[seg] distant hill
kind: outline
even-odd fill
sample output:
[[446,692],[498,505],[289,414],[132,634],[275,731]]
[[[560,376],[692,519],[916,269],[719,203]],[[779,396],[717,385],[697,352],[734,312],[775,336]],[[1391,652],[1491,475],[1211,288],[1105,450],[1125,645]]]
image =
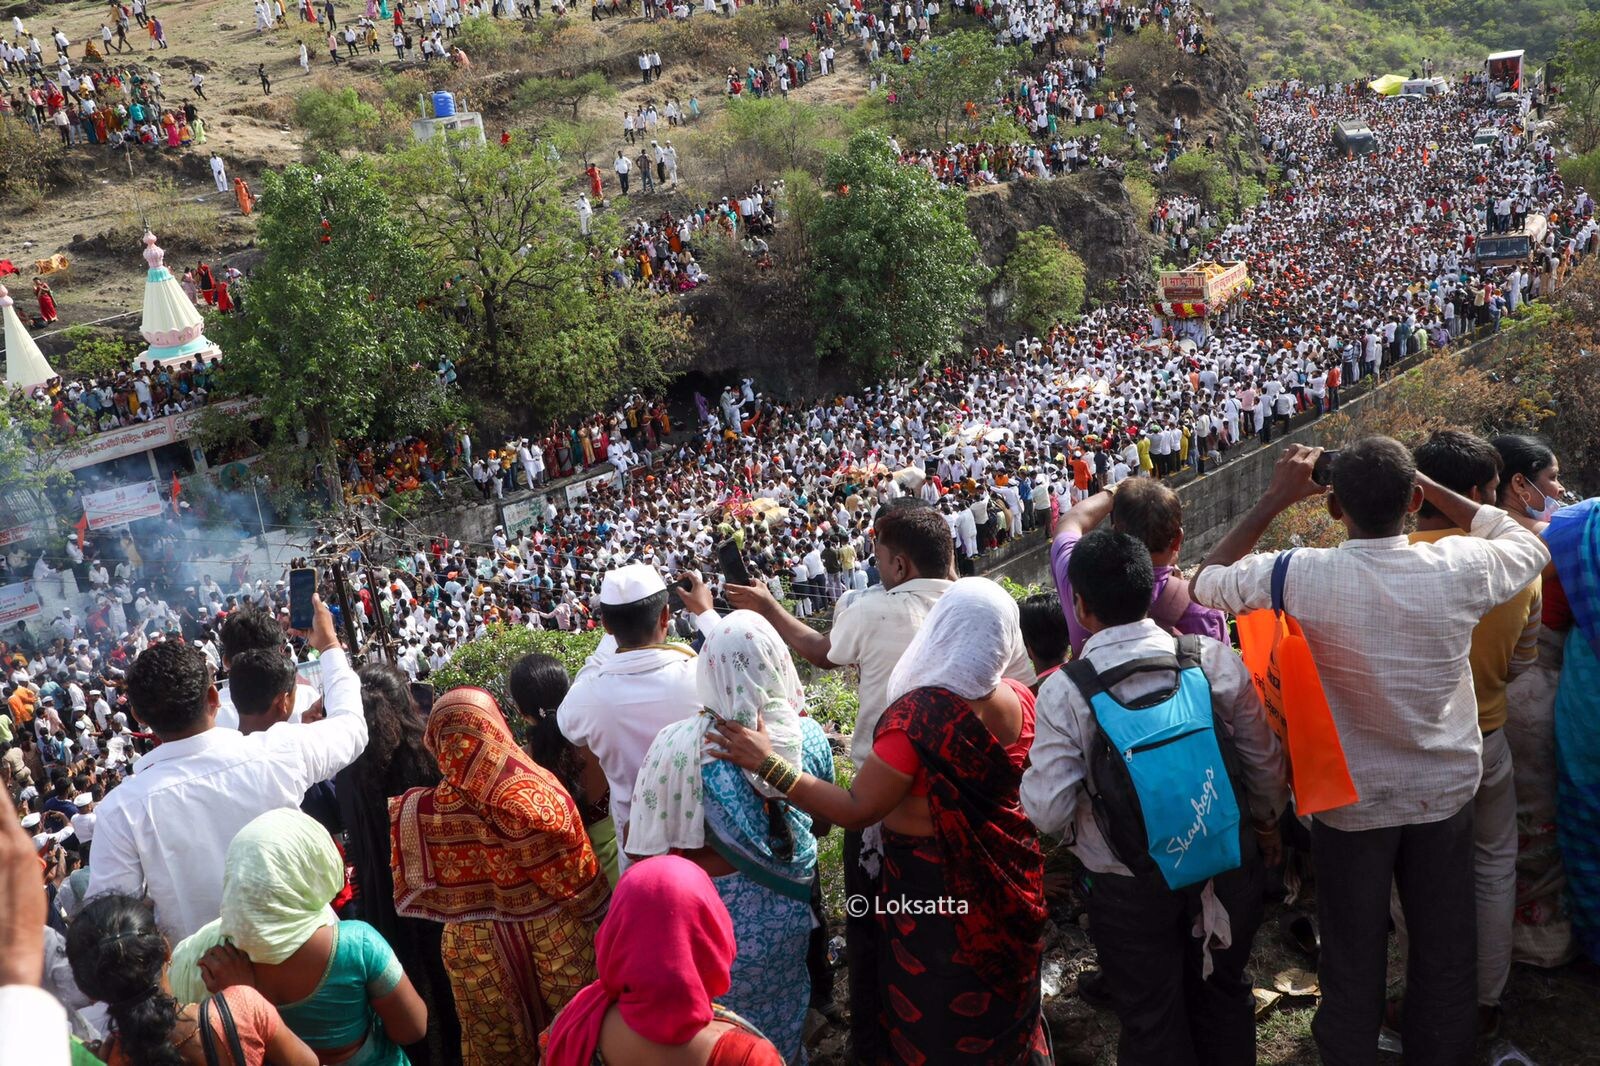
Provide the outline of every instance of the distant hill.
[[1392,72],[1408,73],[1426,57],[1433,58],[1442,74],[1476,67],[1489,51],[1523,47],[1537,64],[1549,61],[1582,12],[1600,10],[1600,0],[1212,0],[1205,4],[1220,26],[1240,43],[1255,83],[1293,76],[1312,81],[1347,80]]

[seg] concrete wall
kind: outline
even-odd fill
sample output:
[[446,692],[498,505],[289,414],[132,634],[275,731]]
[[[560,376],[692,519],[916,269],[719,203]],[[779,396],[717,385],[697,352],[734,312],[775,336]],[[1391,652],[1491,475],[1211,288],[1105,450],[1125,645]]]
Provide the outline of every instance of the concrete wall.
[[[1347,424],[1343,419],[1328,420],[1302,416],[1287,435],[1275,435],[1270,446],[1263,447],[1253,441],[1233,449],[1221,467],[1198,479],[1186,474],[1183,483],[1174,486],[1183,504],[1185,536],[1182,565],[1193,566],[1206,554],[1265,491],[1283,446],[1290,443],[1329,447],[1340,447]],[[984,572],[992,578],[1006,577],[1023,585],[1050,582],[1048,543],[1042,531],[995,560]],[[1342,405],[1339,413],[1352,415],[1370,405],[1387,403],[1390,393],[1386,385],[1363,393]],[[1426,361],[1412,372],[1426,372]]]

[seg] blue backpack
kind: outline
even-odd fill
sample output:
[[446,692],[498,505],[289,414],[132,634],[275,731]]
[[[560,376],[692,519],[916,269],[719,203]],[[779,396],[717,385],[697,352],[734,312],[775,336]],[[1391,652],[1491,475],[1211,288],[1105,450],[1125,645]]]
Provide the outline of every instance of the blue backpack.
[[[1088,742],[1086,783],[1096,823],[1115,857],[1136,875],[1159,871],[1169,889],[1181,889],[1239,867],[1245,852],[1244,797],[1235,753],[1225,729],[1215,716],[1209,683],[1200,666],[1200,638],[1187,635],[1176,640],[1175,654],[1128,661],[1100,674],[1084,657],[1069,662],[1064,670],[1091,706],[1095,730]],[[1123,705],[1109,690],[1134,674],[1157,671],[1175,672],[1174,684]]]

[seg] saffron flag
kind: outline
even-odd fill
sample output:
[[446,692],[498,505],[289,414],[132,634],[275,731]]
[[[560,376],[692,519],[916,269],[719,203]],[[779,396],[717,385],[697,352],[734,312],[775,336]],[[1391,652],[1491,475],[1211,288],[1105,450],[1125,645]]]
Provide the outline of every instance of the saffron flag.
[[86,533],[88,526],[88,516],[86,510],[75,527],[78,539],[78,545],[80,550],[84,550],[86,539]]

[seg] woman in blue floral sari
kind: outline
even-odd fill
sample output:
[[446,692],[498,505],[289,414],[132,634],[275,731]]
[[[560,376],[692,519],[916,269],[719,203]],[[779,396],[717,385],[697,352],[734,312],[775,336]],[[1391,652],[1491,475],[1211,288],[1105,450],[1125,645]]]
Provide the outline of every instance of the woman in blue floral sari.
[[1543,534],[1575,622],[1567,638],[1555,709],[1557,768],[1557,835],[1567,876],[1575,941],[1591,961],[1600,962],[1600,695],[1600,557],[1600,499],[1593,498],[1555,512]]
[[777,750],[794,765],[824,780],[833,780],[832,751],[819,725],[803,716],[804,696],[789,652],[770,624],[753,612],[739,610],[719,620],[697,659],[702,714],[662,729],[647,753],[635,786],[635,812],[628,829],[627,853],[640,857],[670,852],[688,857],[706,869],[733,918],[737,948],[730,992],[719,1001],[759,1028],[792,1065],[806,1061],[801,1039],[809,1001],[806,955],[812,924],[810,898],[817,853],[815,835],[826,830],[752,774],[705,754],[705,731],[721,718],[755,729],[763,720]]

